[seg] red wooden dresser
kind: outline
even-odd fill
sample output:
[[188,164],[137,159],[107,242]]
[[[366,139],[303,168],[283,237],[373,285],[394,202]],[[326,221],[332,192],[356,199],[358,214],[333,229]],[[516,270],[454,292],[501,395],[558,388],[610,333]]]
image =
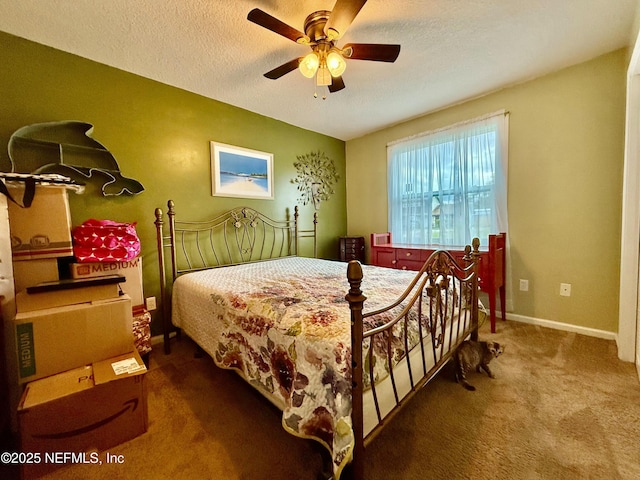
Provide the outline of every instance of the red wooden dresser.
[[[488,247],[480,247],[479,278],[480,289],[488,294],[489,300],[491,332],[496,333],[496,294],[499,294],[503,321],[506,320],[505,313],[506,295],[505,291],[506,265],[506,232],[489,236]],[[375,265],[406,270],[419,270],[434,251],[445,247],[432,245],[393,244],[391,232],[371,234],[371,263]],[[446,247],[456,260],[461,260],[464,255],[464,247]]]

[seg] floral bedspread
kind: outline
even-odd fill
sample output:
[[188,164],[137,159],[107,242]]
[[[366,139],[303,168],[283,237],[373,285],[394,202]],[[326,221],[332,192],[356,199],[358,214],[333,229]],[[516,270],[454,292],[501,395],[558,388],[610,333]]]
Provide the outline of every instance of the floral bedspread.
[[[351,424],[351,375],[350,310],[345,298],[348,288],[346,263],[297,257],[212,269],[185,275],[175,280],[173,292],[173,323],[181,328],[212,356],[218,366],[239,370],[248,381],[283,408],[283,424],[288,431],[298,436],[320,440],[332,453],[336,478],[350,458],[354,442]],[[416,273],[363,265],[363,293],[369,298],[365,302],[365,312],[391,304],[403,291]],[[376,364],[379,376],[384,376],[386,356],[383,352]],[[374,317],[364,330],[385,320]],[[405,354],[402,343],[394,355],[399,358]]]

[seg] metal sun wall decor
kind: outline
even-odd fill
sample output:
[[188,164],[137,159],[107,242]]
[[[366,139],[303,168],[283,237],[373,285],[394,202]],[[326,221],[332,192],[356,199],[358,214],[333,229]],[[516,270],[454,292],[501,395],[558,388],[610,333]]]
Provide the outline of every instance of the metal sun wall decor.
[[328,157],[325,153],[319,151],[297,156],[297,162],[293,163],[298,172],[297,177],[291,180],[292,183],[297,184],[297,188],[300,193],[300,201],[304,206],[313,201],[314,208],[319,210],[320,202],[328,200],[331,195],[335,193],[333,186],[339,179],[333,160]]

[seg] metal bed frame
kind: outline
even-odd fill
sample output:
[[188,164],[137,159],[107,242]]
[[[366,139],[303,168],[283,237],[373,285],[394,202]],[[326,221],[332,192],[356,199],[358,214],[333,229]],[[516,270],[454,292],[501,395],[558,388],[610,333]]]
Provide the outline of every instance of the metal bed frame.
[[[350,476],[358,480],[364,479],[365,448],[408,401],[448,362],[458,345],[467,338],[478,339],[479,241],[476,237],[471,245],[464,248],[463,266],[447,251],[437,250],[429,257],[401,296],[391,305],[375,311],[363,312],[366,299],[362,291],[363,272],[360,263],[354,260],[345,265],[346,279],[350,287],[345,297],[349,304],[351,320],[352,390],[352,425],[355,443],[351,463],[346,470]],[[298,255],[300,238],[313,238],[313,253],[317,257],[317,213],[313,219],[313,229],[301,231],[298,224],[299,216],[298,207],[294,209],[293,218],[277,222],[248,207],[239,207],[206,221],[177,221],[174,202],[168,201],[168,233],[164,232],[163,214],[161,209],[155,209],[165,352],[170,354],[170,334],[176,328],[171,325],[171,299],[166,270],[165,249],[169,249],[172,281],[182,274],[192,271],[289,256]],[[373,347],[364,355],[363,345],[387,345],[390,365],[392,329],[404,331],[405,359],[389,369],[395,405],[388,411],[381,412],[371,359]],[[363,396],[366,375],[373,395],[377,424],[365,437]],[[418,352],[417,368],[410,360],[407,327],[411,314],[415,319],[416,311],[420,321],[419,344],[412,348]],[[364,319],[395,309],[401,304],[403,309],[391,321],[364,332]],[[408,376],[410,387],[407,391],[400,391],[395,382],[402,375]],[[453,281],[454,300],[449,301],[448,290]],[[363,368],[369,364],[369,372]]]

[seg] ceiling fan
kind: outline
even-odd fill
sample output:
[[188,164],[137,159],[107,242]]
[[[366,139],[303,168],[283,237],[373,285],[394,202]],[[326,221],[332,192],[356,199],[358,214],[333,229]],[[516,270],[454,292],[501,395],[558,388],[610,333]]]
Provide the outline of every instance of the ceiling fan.
[[306,78],[316,77],[316,86],[327,86],[330,92],[336,92],[345,88],[342,76],[346,68],[346,60],[364,60],[386,62],[394,62],[399,55],[400,45],[391,44],[349,43],[340,48],[334,43],[343,36],[367,0],[337,0],[332,11],[322,10],[314,12],[307,16],[304,23],[304,33],[288,25],[258,8],[251,10],[248,15],[248,20],[295,42],[310,46],[312,51],[304,57],[299,57],[289,61],[264,74],[269,79],[277,79],[298,68]]

